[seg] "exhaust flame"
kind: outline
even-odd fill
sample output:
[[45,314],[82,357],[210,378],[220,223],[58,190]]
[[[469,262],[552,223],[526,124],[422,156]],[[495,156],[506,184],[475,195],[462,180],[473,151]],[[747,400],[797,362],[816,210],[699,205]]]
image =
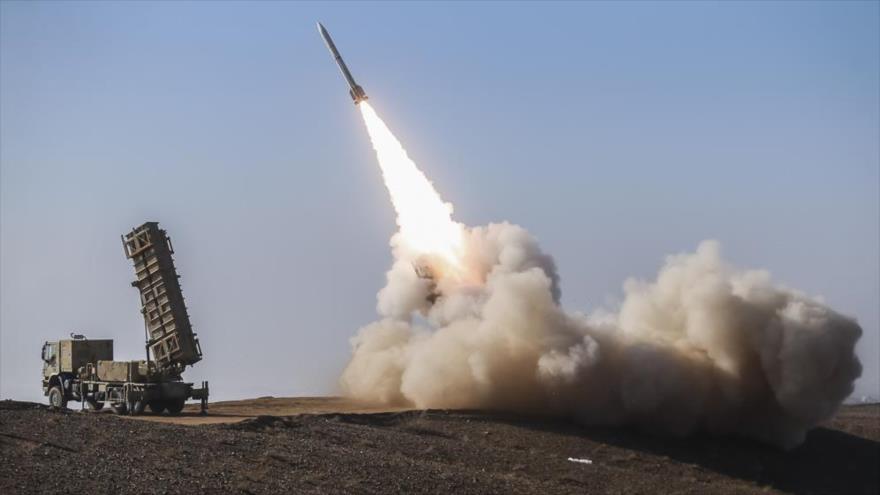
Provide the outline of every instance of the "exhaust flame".
[[453,209],[452,205],[443,201],[432,184],[409,157],[401,144],[369,104],[364,100],[359,106],[381,169],[384,182],[388,190],[397,215],[397,222],[403,247],[416,255],[437,255],[454,267],[459,265],[463,226],[451,219]]
[[[421,408],[458,408],[503,410],[563,416],[588,424],[632,424],[677,436],[700,431],[741,434],[790,449],[803,441],[808,430],[831,416],[849,394],[862,369],[853,349],[863,330],[854,319],[841,315],[818,300],[773,283],[766,271],[739,270],[722,260],[718,242],[703,241],[694,252],[669,257],[654,281],[627,280],[621,307],[587,315],[562,309],[556,265],[524,228],[507,223],[468,228],[451,220],[452,211],[371,107],[364,101],[360,105],[397,217],[399,232],[392,237],[394,262],[377,297],[380,319],[364,327],[351,340],[354,353],[340,380],[343,391],[353,398]],[[430,280],[417,276],[413,266],[429,267]]]

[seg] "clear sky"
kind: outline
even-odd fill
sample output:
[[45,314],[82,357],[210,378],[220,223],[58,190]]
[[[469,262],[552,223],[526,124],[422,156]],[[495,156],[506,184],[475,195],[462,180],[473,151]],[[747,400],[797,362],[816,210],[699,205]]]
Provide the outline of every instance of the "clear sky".
[[866,370],[855,393],[879,396],[880,202],[880,2],[487,3],[336,3],[0,2],[0,397],[40,400],[40,343],[76,333],[115,339],[117,359],[141,359],[143,328],[132,270],[118,236],[146,220],[159,220],[174,241],[182,285],[206,358],[186,374],[187,380],[211,380],[213,399],[334,393],[355,330],[375,318],[375,293],[384,283],[394,219],[363,124],[314,25],[323,21],[373,104],[456,211],[456,219],[472,225],[505,220],[521,224],[535,234],[561,267],[564,306],[584,312],[618,300],[626,277],[652,278],[668,254],[694,249],[700,239],[720,239],[727,258],[739,266],[769,269],[780,283],[823,297],[833,307],[858,319],[866,332],[859,349]]

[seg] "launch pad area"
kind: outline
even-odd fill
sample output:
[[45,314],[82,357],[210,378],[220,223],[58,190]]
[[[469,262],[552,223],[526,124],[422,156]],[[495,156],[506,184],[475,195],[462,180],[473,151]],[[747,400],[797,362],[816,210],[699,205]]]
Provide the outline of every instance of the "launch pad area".
[[180,415],[172,416],[147,415],[131,417],[132,419],[162,423],[189,425],[237,423],[265,416],[283,417],[304,414],[317,414],[340,413],[363,414],[393,412],[401,412],[409,409],[366,403],[342,397],[262,397],[254,399],[212,402],[209,415],[201,414],[199,404],[188,404]]

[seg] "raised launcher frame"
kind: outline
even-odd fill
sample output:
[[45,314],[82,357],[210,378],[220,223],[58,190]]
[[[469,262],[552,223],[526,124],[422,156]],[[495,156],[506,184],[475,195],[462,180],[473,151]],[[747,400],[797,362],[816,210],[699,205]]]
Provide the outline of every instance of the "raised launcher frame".
[[172,256],[174,252],[171,242],[165,231],[159,228],[158,222],[147,222],[122,237],[126,257],[132,260],[137,278],[131,284],[139,290],[145,326],[147,354],[148,361],[151,355],[158,369],[177,378],[187,365],[192,365],[203,359],[198,339],[192,329]]

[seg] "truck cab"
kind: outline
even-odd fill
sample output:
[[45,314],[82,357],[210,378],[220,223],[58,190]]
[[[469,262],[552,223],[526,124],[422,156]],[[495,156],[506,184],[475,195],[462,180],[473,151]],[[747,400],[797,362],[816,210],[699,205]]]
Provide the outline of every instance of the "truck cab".
[[47,381],[53,376],[58,374],[58,362],[57,353],[59,341],[53,342],[45,342],[43,345],[41,355],[43,362],[43,381],[44,393],[47,392]]
[[90,340],[78,335],[71,339],[44,342],[41,353],[43,363],[42,386],[44,395],[48,396],[50,404],[54,407],[64,407],[69,399],[79,393],[73,389],[73,385],[78,376],[79,370],[87,365],[96,363],[100,360],[113,360],[113,341],[108,339]]
[[60,365],[58,353],[60,341],[46,342],[42,345],[41,357],[43,361],[42,386],[44,396],[48,396],[50,405],[57,408],[65,407],[67,400],[64,391],[63,378],[60,374]]

